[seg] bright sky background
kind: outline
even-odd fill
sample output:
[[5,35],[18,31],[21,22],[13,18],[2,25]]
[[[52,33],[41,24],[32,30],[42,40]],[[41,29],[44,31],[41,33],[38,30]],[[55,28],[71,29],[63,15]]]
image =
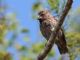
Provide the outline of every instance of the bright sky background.
[[[29,37],[32,42],[36,42],[37,41],[38,43],[38,39],[39,40],[43,37],[40,37],[39,33],[40,35],[39,30],[39,22],[38,21],[33,19],[32,16],[32,7],[33,3],[37,0],[6,0],[7,5],[8,3],[9,8],[9,12],[15,12],[17,16],[18,21],[19,19],[20,25],[21,27],[28,28],[30,32],[29,33]],[[80,5],[80,0],[74,0],[74,4],[73,5],[74,9],[76,9],[78,5],[79,7]],[[21,40],[23,38],[19,37],[18,40],[19,43],[23,42],[21,43],[23,44],[27,44],[25,43]],[[11,51],[15,51],[15,49],[11,48],[13,49],[8,50]],[[16,60],[18,60],[17,57]],[[22,35],[21,34],[21,36],[22,36]],[[58,51],[57,52],[58,54]]]

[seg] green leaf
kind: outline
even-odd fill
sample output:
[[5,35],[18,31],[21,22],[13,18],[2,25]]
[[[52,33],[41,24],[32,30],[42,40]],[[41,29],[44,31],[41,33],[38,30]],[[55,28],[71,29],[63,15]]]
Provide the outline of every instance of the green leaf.
[[42,3],[38,2],[34,4],[32,8],[34,10],[32,11],[37,11],[41,9],[41,4]]
[[11,23],[10,30],[15,30],[17,25],[14,23],[12,25]]
[[40,43],[36,44],[35,43],[32,47],[32,52],[34,53],[38,53],[43,49],[44,45]]
[[27,49],[27,47],[25,46],[20,46],[22,47],[18,50],[21,51],[26,51]]
[[57,12],[59,4],[59,0],[48,0],[48,3],[51,9],[52,10],[56,10]]
[[55,55],[55,51],[52,49],[49,54],[48,56],[51,57]]
[[29,37],[26,36],[22,39],[26,42],[30,41],[29,40]]
[[21,31],[22,33],[26,33],[30,31],[29,30],[25,28],[24,27]]

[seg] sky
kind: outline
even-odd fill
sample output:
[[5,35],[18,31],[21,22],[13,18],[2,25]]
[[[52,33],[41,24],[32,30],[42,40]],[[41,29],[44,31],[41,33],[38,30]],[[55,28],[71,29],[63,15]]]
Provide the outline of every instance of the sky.
[[[9,12],[8,10],[9,14],[11,12],[15,12],[16,13],[16,17],[20,24],[18,24],[22,27],[20,28],[25,28],[29,29],[29,38],[31,42],[32,40],[32,43],[37,42],[39,42],[37,41],[41,39],[42,42],[42,38],[43,39],[45,38],[40,37],[39,33],[40,35],[39,31],[40,33],[39,26],[39,22],[36,20],[32,18],[32,6],[36,0],[5,0],[7,5],[10,6],[8,8]],[[80,6],[80,0],[74,0],[73,7],[75,9],[78,7],[76,6]],[[18,39],[17,37],[19,43],[23,44],[23,45],[25,44],[27,43],[25,43],[20,39],[22,39],[21,36],[23,35],[20,35]],[[10,47],[9,51],[15,51],[15,49],[11,48]],[[60,52],[57,51],[56,53],[58,54]],[[17,57],[16,60],[18,60]],[[22,43],[22,42],[23,42],[24,43]],[[57,50],[57,49],[56,48],[56,50]]]

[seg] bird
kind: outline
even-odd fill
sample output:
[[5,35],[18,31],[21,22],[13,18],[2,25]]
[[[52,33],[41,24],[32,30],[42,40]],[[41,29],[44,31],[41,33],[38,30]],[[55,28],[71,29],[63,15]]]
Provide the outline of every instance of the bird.
[[[48,41],[52,32],[53,32],[58,23],[58,20],[53,16],[52,16],[48,10],[43,10],[39,12],[38,15],[38,19],[37,20],[39,21],[40,25],[40,30],[45,39]],[[61,27],[58,32],[56,38],[54,42],[57,46],[60,53],[60,54],[64,54],[68,53],[68,50],[66,41],[64,32],[62,28],[63,27]],[[54,40],[54,39],[53,38],[53,40]]]

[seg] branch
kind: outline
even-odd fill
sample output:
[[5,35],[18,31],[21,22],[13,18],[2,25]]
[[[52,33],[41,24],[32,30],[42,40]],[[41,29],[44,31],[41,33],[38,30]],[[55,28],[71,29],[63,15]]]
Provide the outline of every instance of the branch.
[[[59,21],[56,27],[55,26],[54,33],[53,31],[45,47],[44,46],[44,50],[38,55],[37,60],[44,60],[44,59],[48,54],[52,48],[54,43],[54,41],[56,37],[57,33],[59,30],[59,29],[63,23],[65,19],[65,18],[69,11],[72,5],[73,1],[74,0],[67,0],[66,6],[65,6],[64,10],[63,10],[61,15],[60,16]],[[54,39],[54,40],[53,41],[53,39]]]

